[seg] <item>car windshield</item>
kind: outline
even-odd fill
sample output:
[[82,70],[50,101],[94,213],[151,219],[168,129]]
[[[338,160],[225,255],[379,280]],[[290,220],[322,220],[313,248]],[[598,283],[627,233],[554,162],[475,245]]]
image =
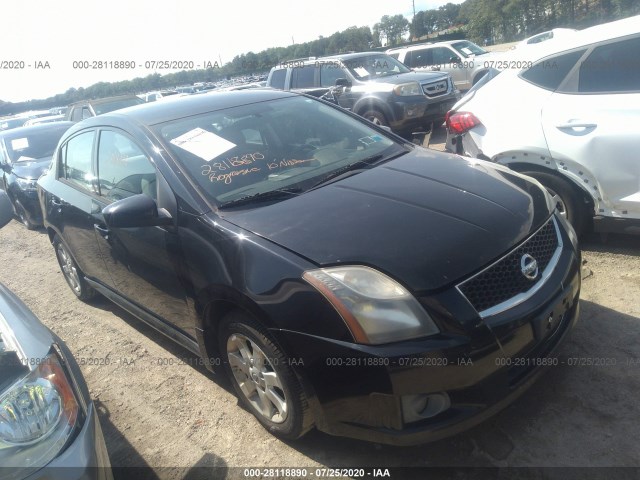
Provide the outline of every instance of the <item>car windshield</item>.
[[362,80],[369,80],[386,76],[411,72],[411,70],[394,58],[385,54],[373,54],[341,60],[355,78]]
[[5,135],[3,139],[8,157],[12,163],[52,157],[59,140],[68,128],[68,126],[56,127],[58,128],[48,129],[38,129],[28,133],[22,133],[10,135]]
[[95,104],[94,108],[96,115],[99,115],[111,112],[117,110],[140,104],[145,103],[143,100],[137,97],[132,97],[134,98],[129,98],[111,101],[109,102]]
[[352,169],[368,168],[372,165],[406,152],[408,148],[368,126],[366,122],[354,118],[320,101],[303,96],[296,96],[236,107],[181,119],[157,125],[156,133],[209,200],[221,206],[248,198],[273,197],[278,193],[301,193]]
[[453,48],[465,58],[472,56],[477,56],[489,53],[482,48],[475,44],[469,41],[459,41],[461,42],[456,42],[451,45]]

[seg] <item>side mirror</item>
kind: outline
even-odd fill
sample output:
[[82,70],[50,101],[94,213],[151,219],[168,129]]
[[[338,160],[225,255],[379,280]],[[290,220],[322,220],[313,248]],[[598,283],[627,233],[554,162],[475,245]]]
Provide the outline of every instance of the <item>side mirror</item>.
[[111,204],[104,208],[102,212],[106,225],[110,228],[128,228],[158,226],[166,226],[173,225],[173,219],[170,214],[163,209],[159,210],[156,203],[152,198],[145,194],[138,194],[122,199]]
[[2,162],[0,162],[0,169],[6,172],[7,173],[11,173],[12,169],[10,164]]
[[457,64],[461,63],[461,58],[455,55],[451,57],[450,56],[449,63],[455,64]]
[[351,82],[346,78],[337,78],[335,82],[335,86],[338,87],[348,88],[352,86]]
[[0,190],[0,228],[4,227],[8,223],[10,222],[13,217],[13,208],[9,198],[5,191]]

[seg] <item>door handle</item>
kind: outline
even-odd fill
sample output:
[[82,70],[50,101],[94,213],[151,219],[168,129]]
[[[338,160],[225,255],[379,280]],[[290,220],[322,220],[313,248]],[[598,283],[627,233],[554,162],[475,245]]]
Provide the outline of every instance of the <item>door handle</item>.
[[561,130],[564,129],[593,129],[597,127],[597,123],[587,122],[569,122],[557,125],[555,127]]
[[109,230],[109,229],[98,224],[94,224],[94,229],[103,237],[108,240],[110,231]]
[[60,207],[67,204],[66,203],[64,200],[63,200],[56,197],[52,197],[51,200],[51,205],[52,205],[56,207]]

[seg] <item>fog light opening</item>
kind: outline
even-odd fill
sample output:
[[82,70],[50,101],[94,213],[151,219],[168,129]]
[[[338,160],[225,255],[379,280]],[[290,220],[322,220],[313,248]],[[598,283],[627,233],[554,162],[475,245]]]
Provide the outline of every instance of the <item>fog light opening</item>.
[[405,395],[401,397],[403,417],[405,423],[410,423],[434,417],[446,410],[450,407],[450,401],[449,396],[444,392],[432,394],[423,394]]

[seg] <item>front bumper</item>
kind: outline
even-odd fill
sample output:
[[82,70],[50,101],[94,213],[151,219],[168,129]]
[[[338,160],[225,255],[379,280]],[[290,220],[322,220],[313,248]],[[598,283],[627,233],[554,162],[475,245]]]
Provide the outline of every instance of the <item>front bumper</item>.
[[[538,291],[526,301],[498,314],[469,322],[465,319],[465,326],[430,338],[378,346],[368,346],[336,341],[288,331],[278,331],[277,335],[292,354],[294,366],[304,366],[298,370],[319,429],[328,433],[395,445],[412,445],[441,439],[468,429],[501,410],[530,387],[547,367],[560,364],[555,354],[576,322],[579,314],[580,272],[579,254],[567,239],[554,273]],[[420,395],[438,395],[445,394],[450,403],[446,409],[429,418],[407,421],[406,399]],[[448,313],[457,316],[454,300]],[[560,320],[549,321],[550,316]]]
[[400,131],[405,132],[417,128],[428,126],[431,122],[443,120],[446,114],[459,99],[459,92],[455,92],[441,97],[430,99],[426,97],[418,97],[415,99],[412,97],[399,97],[396,101],[391,104],[394,118],[390,126],[395,131]]
[[24,213],[30,222],[35,225],[43,225],[43,216],[38,197],[37,190],[23,190],[17,187],[12,190],[12,200],[17,211],[16,204],[19,202],[23,209]]
[[74,440],[63,453],[50,462],[47,466],[27,477],[28,480],[46,479],[77,480],[113,480],[111,467],[101,427],[93,403],[88,406],[87,416],[83,427]]

